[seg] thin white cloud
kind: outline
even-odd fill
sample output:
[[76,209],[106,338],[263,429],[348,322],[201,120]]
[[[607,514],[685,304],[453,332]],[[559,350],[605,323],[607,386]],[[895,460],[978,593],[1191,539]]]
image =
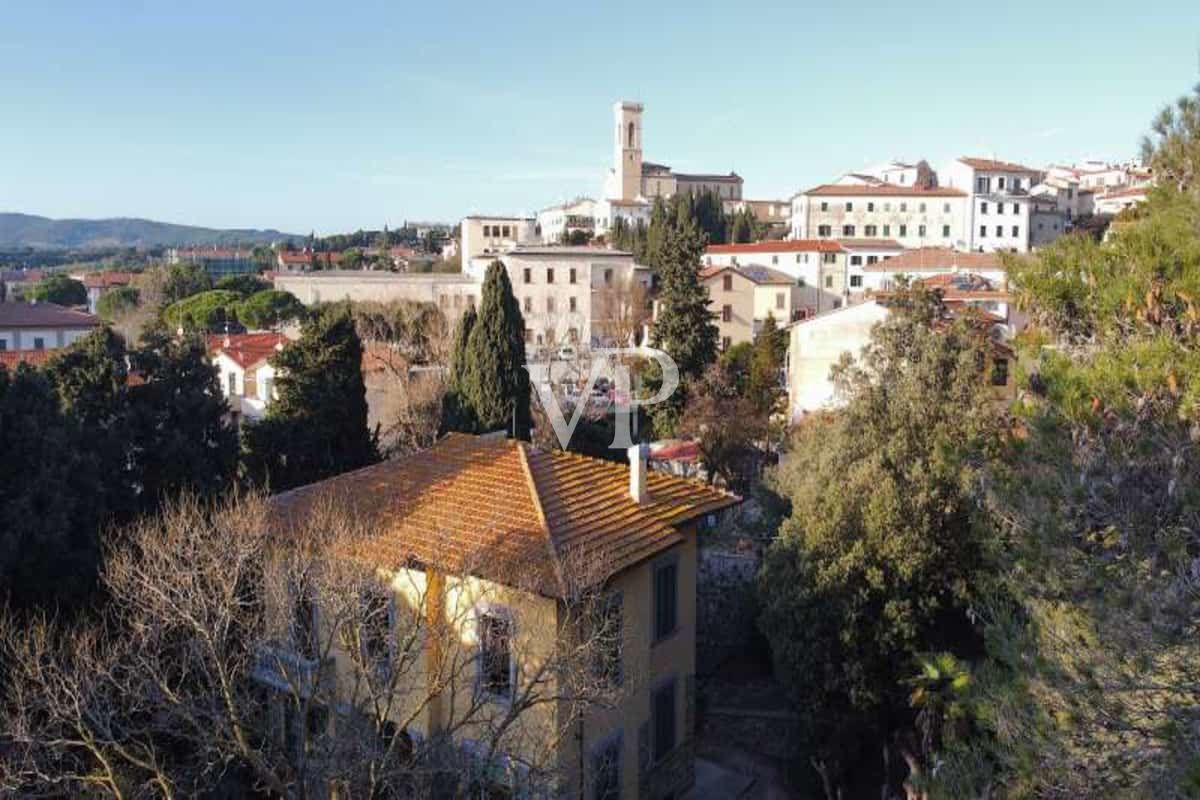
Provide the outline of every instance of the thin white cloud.
[[1043,131],[1038,134],[1037,138],[1042,139],[1046,139],[1054,137],[1062,133],[1063,128],[1057,127],[1052,127]]

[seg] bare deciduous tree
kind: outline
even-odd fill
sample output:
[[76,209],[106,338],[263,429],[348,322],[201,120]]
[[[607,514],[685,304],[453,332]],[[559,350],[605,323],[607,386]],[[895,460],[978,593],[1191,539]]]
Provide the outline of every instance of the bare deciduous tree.
[[[73,623],[0,617],[0,662],[10,667],[0,695],[0,791],[36,797],[84,793],[123,797],[259,792],[288,797],[426,797],[436,790],[454,796],[495,783],[551,789],[564,779],[560,745],[570,744],[583,716],[612,705],[635,684],[635,675],[613,677],[624,635],[603,591],[603,559],[562,560],[553,576],[557,597],[546,596],[546,558],[513,561],[481,549],[441,566],[409,562],[382,570],[376,545],[382,519],[330,495],[284,527],[277,505],[253,496],[212,508],[188,500],[113,537],[102,579],[110,601],[97,619]],[[438,551],[462,551],[449,540]]]

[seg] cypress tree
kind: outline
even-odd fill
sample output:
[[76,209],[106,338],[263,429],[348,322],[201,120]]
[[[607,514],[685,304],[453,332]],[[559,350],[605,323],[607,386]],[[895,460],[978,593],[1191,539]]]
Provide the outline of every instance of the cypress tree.
[[470,409],[464,398],[464,378],[468,357],[467,350],[469,338],[477,320],[477,315],[474,306],[469,306],[456,326],[451,351],[446,391],[443,397],[439,435],[450,431],[467,432],[476,432],[476,424]]
[[698,271],[705,245],[703,235],[692,221],[688,220],[681,226],[667,228],[656,266],[660,279],[660,312],[654,326],[654,346],[667,352],[675,361],[682,379],[700,377],[708,365],[716,361],[718,346],[718,331],[708,306],[709,300],[706,288],[700,283]]
[[253,482],[278,491],[314,482],[379,461],[378,432],[369,430],[365,386],[361,369],[362,345],[347,307],[335,305],[305,324],[301,337],[270,360],[279,372],[275,384],[278,395],[263,420],[244,429],[243,453],[246,476]]
[[[699,266],[705,246],[705,237],[693,221],[687,219],[681,225],[666,227],[655,265],[659,278],[659,314],[653,329],[653,345],[671,356],[679,371],[680,386],[669,399],[654,406],[651,412],[657,437],[668,435],[673,431],[687,397],[687,381],[698,379],[717,358],[718,346],[718,331],[708,307],[709,300],[707,289],[699,282]],[[661,378],[655,367],[646,376],[647,387],[655,391]]]
[[528,439],[531,421],[529,376],[525,367],[524,320],[503,263],[495,260],[488,269],[483,286],[478,318],[468,336],[462,383],[462,395],[477,424],[477,431],[486,432],[504,429],[515,433],[517,438]]
[[786,333],[778,328],[774,316],[769,313],[754,341],[750,362],[747,394],[758,412],[769,416],[776,408],[782,393],[779,380],[779,372],[782,367],[786,351]]

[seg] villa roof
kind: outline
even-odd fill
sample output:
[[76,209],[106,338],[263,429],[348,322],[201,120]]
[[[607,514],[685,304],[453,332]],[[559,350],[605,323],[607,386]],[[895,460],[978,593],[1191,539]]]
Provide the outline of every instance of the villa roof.
[[782,272],[762,265],[752,264],[748,265],[732,265],[707,267],[701,271],[700,276],[702,280],[707,280],[728,271],[734,272],[742,276],[756,285],[792,285],[797,282],[794,278]]
[[988,171],[1020,172],[1027,173],[1039,173],[1042,171],[1036,169],[1024,166],[1016,163],[990,159],[970,157],[961,157],[957,160],[977,170]]
[[807,190],[803,194],[813,196],[843,196],[847,197],[866,196],[940,197],[966,197],[966,192],[950,187],[936,187],[928,188],[884,183],[869,185],[837,184],[823,184]]
[[934,271],[975,270],[984,269],[993,270],[1004,269],[1004,264],[999,253],[991,252],[962,252],[948,248],[926,247],[910,249],[871,265],[864,267],[865,271],[894,272],[919,271],[925,272]]
[[377,532],[353,548],[353,555],[384,569],[416,564],[478,577],[556,597],[563,596],[585,566],[591,580],[601,581],[685,540],[677,525],[741,502],[737,496],[695,481],[655,472],[647,472],[648,499],[639,505],[630,495],[628,466],[561,451],[544,451],[525,442],[452,433],[428,450],[400,459],[386,461],[278,495],[273,500],[281,526],[288,527],[328,497],[350,503],[357,511],[375,514]]
[[903,245],[892,239],[870,238],[861,238],[859,239],[837,239],[838,243],[845,249],[850,250],[904,250]]
[[88,288],[96,288],[101,289],[127,285],[134,279],[135,273],[131,272],[110,271],[89,273],[83,276],[81,282]]
[[0,329],[7,328],[89,328],[99,326],[99,319],[90,314],[48,302],[5,302],[0,304]]
[[839,252],[843,249],[837,241],[825,239],[799,239],[795,240],[776,240],[751,243],[710,245],[706,248],[705,255],[712,255],[793,252]]
[[209,354],[223,353],[241,367],[245,369],[255,365],[269,358],[289,341],[283,334],[272,332],[258,332],[242,334],[212,335],[207,337]]

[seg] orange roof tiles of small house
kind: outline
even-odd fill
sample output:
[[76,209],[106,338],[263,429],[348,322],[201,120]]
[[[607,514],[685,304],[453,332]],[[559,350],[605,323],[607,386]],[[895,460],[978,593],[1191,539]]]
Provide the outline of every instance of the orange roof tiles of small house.
[[784,240],[764,241],[752,243],[709,245],[704,254],[711,255],[794,252],[839,252],[843,249],[836,241],[821,239],[799,239],[797,240]]
[[950,187],[939,187],[927,188],[916,186],[905,186],[885,183],[876,185],[830,184],[820,185],[808,190],[802,194],[817,196],[844,196],[848,197],[867,196],[942,197],[966,197],[966,192]]
[[999,253],[960,252],[949,248],[926,247],[906,250],[894,256],[864,267],[865,271],[897,272],[914,271],[951,271],[957,269],[1005,269]]
[[281,346],[286,345],[289,340],[283,334],[271,332],[221,335],[219,334],[207,336],[207,343],[210,354],[223,353],[244,369],[267,359],[276,353]]
[[1042,171],[1015,163],[991,159],[968,157],[960,157],[960,162],[977,170],[986,171],[997,171],[1031,173],[1039,173]]
[[357,513],[370,515],[376,532],[353,548],[351,555],[388,570],[414,563],[461,574],[467,574],[551,596],[562,596],[584,570],[588,580],[601,581],[685,540],[675,526],[741,502],[738,497],[698,482],[655,472],[647,473],[648,499],[639,505],[630,495],[628,466],[561,451],[544,451],[524,442],[452,433],[424,452],[374,465],[275,496],[277,523],[285,530],[328,500],[345,504]]
[[52,357],[55,351],[43,349],[41,350],[6,350],[0,351],[0,368],[5,368],[9,370],[15,370],[19,364],[24,363],[34,367],[43,365]]

